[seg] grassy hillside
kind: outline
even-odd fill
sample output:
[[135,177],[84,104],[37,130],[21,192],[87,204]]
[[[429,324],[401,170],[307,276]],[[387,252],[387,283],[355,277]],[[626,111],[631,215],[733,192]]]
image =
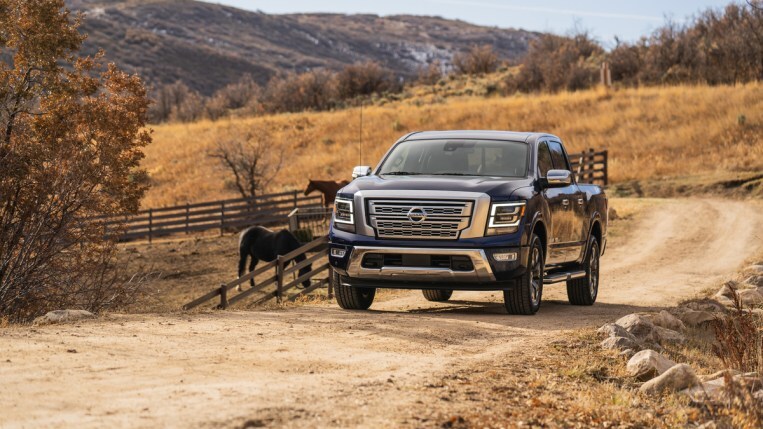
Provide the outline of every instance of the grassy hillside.
[[227,84],[239,81],[242,75],[249,72],[259,84],[265,84],[275,73],[291,71],[302,72],[319,68],[338,69],[357,62],[376,61],[403,77],[415,77],[417,68],[434,60],[449,64],[454,54],[469,49],[472,45],[491,44],[504,59],[516,60],[526,52],[530,40],[538,37],[537,33],[520,30],[480,26],[436,17],[321,14],[298,14],[278,15],[247,11],[208,2],[185,0],[66,0],[69,7],[86,13],[82,28],[89,36],[84,45],[85,53],[93,53],[104,48],[108,60],[116,62],[123,69],[138,73],[150,84],[171,84],[179,80],[206,96]]
[[[736,87],[677,86],[614,90],[596,90],[550,95],[518,95],[504,98],[468,96],[444,98],[432,93],[409,99],[372,106],[364,110],[364,163],[373,165],[398,137],[410,131],[436,129],[486,129],[544,131],[559,135],[573,152],[590,147],[610,149],[612,181],[638,188],[657,185],[669,179],[681,185],[689,177],[704,181],[725,180],[737,173],[763,172],[763,84],[750,84]],[[271,191],[303,188],[309,179],[347,179],[352,167],[359,163],[357,146],[359,113],[356,109],[333,112],[289,114],[188,124],[161,125],[155,128],[155,141],[146,151],[145,165],[150,172],[154,185],[144,200],[144,206],[151,207],[237,196],[229,186],[228,176],[208,154],[217,140],[234,138],[266,128],[287,151],[287,160]]]

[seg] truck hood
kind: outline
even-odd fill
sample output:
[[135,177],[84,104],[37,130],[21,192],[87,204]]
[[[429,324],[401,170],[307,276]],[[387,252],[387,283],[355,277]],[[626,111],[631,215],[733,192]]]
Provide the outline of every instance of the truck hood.
[[340,190],[339,194],[347,197],[359,191],[374,190],[401,191],[411,190],[424,191],[428,190],[437,191],[455,191],[484,193],[493,198],[509,197],[518,188],[532,187],[534,180],[530,178],[484,177],[454,176],[432,176],[423,175],[419,176],[369,176],[358,178]]

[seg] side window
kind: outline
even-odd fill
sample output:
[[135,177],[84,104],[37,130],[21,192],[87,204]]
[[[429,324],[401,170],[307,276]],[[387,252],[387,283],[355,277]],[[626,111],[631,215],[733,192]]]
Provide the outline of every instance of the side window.
[[553,169],[552,156],[548,146],[546,142],[541,142],[538,147],[538,154],[537,156],[538,160],[537,165],[538,169],[538,173],[541,178],[545,178],[549,170]]
[[562,147],[560,143],[556,142],[549,142],[549,146],[551,153],[551,157],[553,161],[554,168],[564,170],[570,170],[567,160]]

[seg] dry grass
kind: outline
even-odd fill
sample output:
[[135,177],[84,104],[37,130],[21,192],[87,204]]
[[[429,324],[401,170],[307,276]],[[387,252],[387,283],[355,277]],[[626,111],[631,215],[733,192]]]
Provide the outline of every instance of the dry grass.
[[[374,165],[397,138],[410,131],[433,129],[498,129],[543,131],[562,136],[571,152],[590,147],[609,149],[611,154],[611,180],[620,182],[705,174],[713,176],[745,171],[763,171],[763,84],[750,84],[736,87],[679,86],[613,90],[596,90],[550,95],[522,95],[488,98],[473,96],[443,98],[430,94],[366,108],[364,112],[364,163]],[[358,164],[358,109],[331,112],[288,114],[261,117],[158,126],[155,130],[155,141],[146,151],[145,165],[151,173],[153,187],[144,200],[144,206],[152,207],[236,196],[228,184],[227,176],[207,154],[218,139],[229,139],[256,129],[268,129],[278,143],[287,147],[287,162],[271,190],[303,188],[309,179],[340,179],[348,177],[352,166]]]

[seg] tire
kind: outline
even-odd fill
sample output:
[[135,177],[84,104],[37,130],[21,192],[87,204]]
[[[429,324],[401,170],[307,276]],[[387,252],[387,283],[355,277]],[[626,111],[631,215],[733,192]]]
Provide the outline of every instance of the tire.
[[544,273],[544,255],[542,243],[540,239],[537,235],[533,234],[531,238],[531,244],[528,253],[528,259],[527,270],[518,280],[516,285],[512,289],[503,291],[505,307],[509,314],[516,315],[533,315],[539,310],[542,297]]
[[582,305],[589,306],[595,303],[598,294],[600,263],[600,253],[599,244],[595,237],[591,236],[589,240],[586,252],[586,260],[584,264],[584,268],[586,273],[585,277],[574,279],[567,281],[567,292],[569,302],[573,305]]
[[335,296],[338,304],[341,308],[349,310],[367,310],[373,302],[376,290],[375,288],[362,288],[342,285],[341,276],[337,273],[332,271],[332,278]]
[[434,302],[443,302],[447,301],[451,298],[453,291],[451,290],[422,290],[423,295],[426,300]]

